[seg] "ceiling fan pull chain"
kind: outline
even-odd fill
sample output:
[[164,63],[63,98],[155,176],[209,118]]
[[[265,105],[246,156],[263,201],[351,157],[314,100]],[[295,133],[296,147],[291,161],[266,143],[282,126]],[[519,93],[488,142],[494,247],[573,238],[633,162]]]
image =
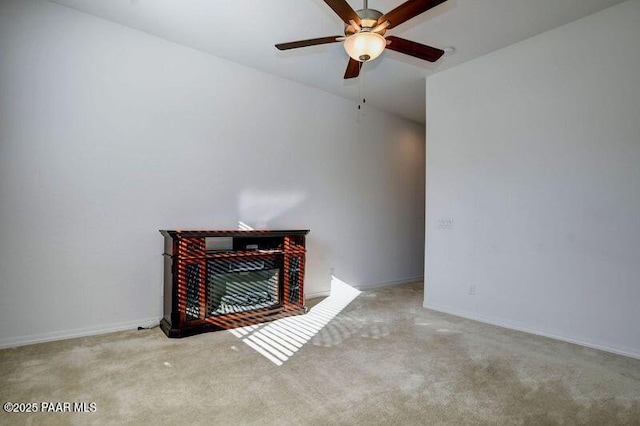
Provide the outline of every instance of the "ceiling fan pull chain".
[[[363,105],[368,101],[365,99],[367,88],[366,82],[365,80],[364,73],[361,73],[360,76],[360,81],[362,84],[362,93],[360,97],[361,99],[362,97],[362,103]],[[362,72],[362,68],[364,68],[364,62],[360,62],[360,71]]]
[[362,107],[360,100],[362,96],[362,77],[360,71],[361,73],[361,63],[358,63],[358,77],[359,75],[358,82],[358,110],[361,110],[361,105]]
[[365,103],[366,103],[365,92],[366,88],[365,83],[365,76],[363,72],[362,74],[362,70],[364,66],[364,62],[360,62],[359,65],[359,99],[358,110],[361,110]]

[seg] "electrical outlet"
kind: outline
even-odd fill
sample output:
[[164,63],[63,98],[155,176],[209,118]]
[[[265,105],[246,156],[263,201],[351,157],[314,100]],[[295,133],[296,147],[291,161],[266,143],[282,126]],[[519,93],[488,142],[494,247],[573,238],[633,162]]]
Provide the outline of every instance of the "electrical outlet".
[[437,222],[437,229],[453,229],[454,227],[454,220],[451,218],[442,218],[444,219],[439,219]]
[[476,293],[476,285],[472,285],[470,286],[469,287],[468,294],[471,295],[475,295]]

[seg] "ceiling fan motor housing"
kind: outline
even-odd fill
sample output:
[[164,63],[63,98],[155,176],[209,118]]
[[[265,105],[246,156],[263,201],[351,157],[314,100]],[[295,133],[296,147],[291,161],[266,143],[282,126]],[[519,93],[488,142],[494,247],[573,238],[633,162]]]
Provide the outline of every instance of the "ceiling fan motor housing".
[[[377,25],[379,18],[384,14],[378,10],[370,9],[362,9],[355,12],[361,19],[360,25],[363,31],[369,31]],[[358,32],[352,25],[346,23],[344,32],[346,36],[352,35]],[[384,35],[386,31],[384,28],[376,32],[381,35]]]

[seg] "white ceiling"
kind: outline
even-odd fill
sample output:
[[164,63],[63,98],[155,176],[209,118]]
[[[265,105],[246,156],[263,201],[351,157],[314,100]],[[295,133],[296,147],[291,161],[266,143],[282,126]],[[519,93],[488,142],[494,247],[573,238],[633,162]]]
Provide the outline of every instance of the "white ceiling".
[[[617,4],[624,0],[450,0],[388,32],[395,35],[440,48],[451,46],[457,51],[433,64],[388,50],[377,60],[365,65],[362,78],[345,81],[343,77],[348,58],[340,43],[283,51],[276,50],[273,44],[310,38],[343,34],[342,22],[322,0],[50,0],[198,50],[355,100],[363,86],[367,104],[421,123],[425,121],[425,76],[432,74]],[[385,13],[401,4],[403,0],[369,0],[369,7]],[[354,9],[362,9],[362,1],[349,0]]]

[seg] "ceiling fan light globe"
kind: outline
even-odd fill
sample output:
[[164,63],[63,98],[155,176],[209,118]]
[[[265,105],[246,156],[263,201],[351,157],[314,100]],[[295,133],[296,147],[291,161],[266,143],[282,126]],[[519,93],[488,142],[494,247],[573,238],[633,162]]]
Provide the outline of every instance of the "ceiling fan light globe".
[[348,55],[353,59],[360,62],[370,61],[375,59],[382,53],[386,46],[386,40],[379,34],[371,32],[359,32],[348,37],[344,42],[344,48]]

